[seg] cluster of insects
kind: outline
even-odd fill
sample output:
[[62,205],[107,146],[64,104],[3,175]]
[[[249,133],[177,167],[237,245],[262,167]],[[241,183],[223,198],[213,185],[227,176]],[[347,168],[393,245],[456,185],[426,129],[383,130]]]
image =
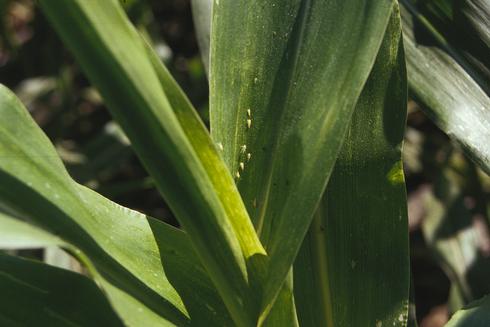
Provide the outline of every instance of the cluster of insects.
[[[241,155],[245,155],[246,153],[246,162],[250,161],[251,157],[252,156],[250,152],[247,152],[247,147],[245,144],[241,146],[240,151]],[[252,116],[251,109],[247,109],[247,116],[246,123],[247,129],[250,129],[252,125]],[[245,166],[245,162],[241,161],[240,163],[239,161],[239,169],[236,173],[236,178],[239,179],[241,175],[240,176],[240,171],[244,172]]]

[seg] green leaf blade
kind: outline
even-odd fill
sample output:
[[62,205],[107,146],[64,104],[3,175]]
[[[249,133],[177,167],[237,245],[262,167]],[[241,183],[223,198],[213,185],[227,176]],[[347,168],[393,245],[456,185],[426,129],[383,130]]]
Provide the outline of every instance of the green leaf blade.
[[[209,139],[201,122],[194,119],[195,114],[184,111],[193,109],[186,103],[180,109],[171,107],[176,104],[171,96],[176,94],[175,85],[161,80],[161,73],[150,57],[143,41],[131,25],[116,1],[77,0],[59,3],[40,1],[43,9],[64,41],[74,52],[78,60],[92,81],[99,89],[113,115],[127,134],[133,146],[175,215],[189,235],[199,256],[236,320],[247,325],[252,323],[248,320],[254,315],[253,294],[249,290],[255,268],[245,262],[254,256],[264,256],[265,252],[254,230],[246,211],[230,176]],[[182,115],[187,115],[187,126],[182,126]],[[162,84],[173,87],[164,90]],[[208,165],[204,159],[213,160]],[[195,147],[201,144],[205,149]],[[216,187],[217,182],[222,188]]]
[[445,326],[448,327],[483,327],[487,326],[490,319],[490,297],[487,296],[477,301],[474,301],[463,309],[456,312],[450,320]]
[[298,313],[302,326],[406,326],[408,314],[409,280],[408,226],[405,185],[401,160],[401,148],[404,132],[407,95],[406,75],[399,14],[398,10],[394,10],[374,67],[358,101],[349,130],[328,185],[295,265],[295,297],[298,303]]
[[[125,301],[140,303],[153,321],[158,317],[168,323],[183,326],[190,324],[190,318],[213,323],[217,320],[229,322],[229,317],[206,272],[195,255],[186,234],[134,211],[115,204],[92,191],[74,182],[67,173],[53,146],[32,119],[27,111],[11,92],[2,86],[0,90],[0,112],[5,119],[17,124],[0,124],[0,154],[4,159],[0,161],[0,199],[16,216],[32,222],[53,234],[72,246],[87,258],[97,274],[124,293]],[[186,296],[184,301],[174,287],[181,288],[186,282],[197,290],[202,289],[207,296],[199,297]],[[25,229],[20,227],[9,231],[18,234]],[[184,273],[176,274],[173,267],[180,267]],[[191,318],[186,307],[193,308]],[[172,239],[173,245],[167,243],[166,239]],[[220,312],[218,318],[211,312]],[[31,233],[31,238],[36,237],[37,233]],[[6,225],[2,223],[2,228],[5,232]],[[25,199],[29,199],[28,206]]]
[[122,327],[124,325],[96,285],[86,277],[68,271],[32,261],[8,256],[0,253],[0,287],[2,291],[0,302],[2,309],[0,316],[0,323],[5,326],[95,326]]
[[271,304],[282,284],[298,251],[331,172],[350,120],[355,104],[375,59],[393,6],[393,1],[312,1],[263,2],[259,1],[214,1],[211,38],[210,99],[211,132],[214,140],[223,151],[223,157],[235,179],[254,224],[271,259],[264,294],[263,309]]
[[487,110],[490,106],[490,98],[474,73],[466,69],[448,47],[442,47],[433,41],[428,44],[421,43],[416,36],[415,31],[417,19],[402,5],[402,12],[404,35],[404,41],[407,60],[408,77],[411,94],[437,126],[462,146],[466,154],[486,172],[490,174],[490,147],[487,141],[490,137],[490,120]]

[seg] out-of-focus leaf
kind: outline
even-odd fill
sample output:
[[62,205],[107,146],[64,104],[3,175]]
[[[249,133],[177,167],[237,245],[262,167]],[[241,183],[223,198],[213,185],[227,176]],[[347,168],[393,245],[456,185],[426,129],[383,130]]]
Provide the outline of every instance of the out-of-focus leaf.
[[[106,179],[118,173],[118,165],[123,165],[126,160],[130,158],[133,153],[128,140],[124,133],[114,121],[110,121],[105,125],[103,129],[91,139],[86,142],[75,154],[71,153],[60,147],[57,150],[66,165],[70,174],[75,180],[81,184],[85,184],[101,175]],[[126,192],[123,188],[120,192]]]
[[[184,233],[136,212],[117,205],[94,192],[76,183],[70,178],[49,141],[12,93],[2,86],[0,90],[0,113],[5,122],[15,121],[15,124],[0,124],[0,198],[2,203],[14,211],[15,215],[33,222],[69,244],[89,259],[97,271],[107,282],[99,281],[104,285],[113,284],[113,288],[119,289],[117,297],[129,303],[139,303],[130,319],[137,321],[143,319],[137,326],[148,324],[148,319],[164,324],[189,325],[193,319],[212,325],[230,322],[224,306],[189,244],[187,237]],[[190,296],[189,287],[196,293]],[[2,224],[1,230],[6,230],[6,226]],[[29,199],[28,206],[24,199]]]
[[209,71],[210,31],[211,27],[212,7],[213,0],[192,0],[191,2],[193,19],[194,21],[197,37],[198,42],[201,53],[201,57],[207,74]]
[[487,280],[490,273],[490,238],[487,221],[478,203],[480,199],[474,197],[470,190],[478,192],[477,177],[472,165],[468,163],[460,153],[454,152],[449,158],[442,168],[440,174],[436,177],[433,191],[426,196],[424,204],[426,214],[423,221],[422,228],[424,235],[429,246],[434,252],[439,263],[453,283],[451,298],[452,310],[457,310],[463,305],[490,293],[490,286]]
[[81,264],[73,257],[60,248],[52,246],[44,248],[43,258],[43,262],[49,265],[68,270],[78,273],[83,273],[83,268]]
[[443,47],[444,42],[437,42],[430,38],[428,43],[417,35],[417,27],[419,23],[409,10],[402,8],[404,39],[409,83],[411,95],[422,107],[428,115],[441,129],[462,146],[468,156],[478,164],[485,172],[490,173],[490,145],[487,141],[490,137],[490,98],[485,92],[481,83],[474,79],[475,75],[461,66],[450,47]]
[[301,326],[406,326],[409,306],[409,280],[408,226],[405,185],[401,159],[401,152],[406,116],[407,92],[406,72],[401,33],[399,11],[397,6],[393,13],[374,67],[357,103],[349,130],[323,198],[295,264],[295,296]]
[[7,326],[125,326],[113,310],[104,295],[92,281],[81,275],[40,263],[6,255],[0,253],[0,287],[1,291],[0,302],[2,309],[0,316],[0,325]]
[[473,302],[464,308],[455,313],[448,323],[444,327],[487,327],[489,323],[490,319],[490,297],[487,296],[477,301]]
[[45,77],[39,77],[27,79],[23,81],[16,89],[16,93],[23,103],[29,108],[35,100],[56,88],[56,79],[52,77]]
[[214,140],[223,151],[223,157],[234,176],[251,217],[270,258],[270,262],[262,307],[265,311],[279,291],[299,249],[331,172],[350,120],[355,104],[375,60],[393,5],[393,1],[320,1],[312,0],[268,1],[244,0],[230,1],[214,0],[211,35],[210,104],[211,132]]
[[48,234],[33,227],[26,223],[20,221],[16,221],[12,218],[0,212],[0,250],[13,250],[30,249],[41,248],[49,246],[58,246],[65,243],[59,238]]
[[254,323],[250,320],[254,315],[254,295],[249,284],[256,269],[251,265],[246,266],[246,261],[266,254],[256,234],[230,174],[221,160],[204,126],[187,100],[182,97],[175,100],[174,95],[182,93],[166,70],[154,71],[159,66],[152,65],[143,41],[128,20],[117,0],[76,0],[56,2],[48,0],[40,0],[41,5],[48,18],[63,40],[74,53],[80,64],[103,97],[111,112],[131,141],[132,145],[175,215],[189,235],[199,256],[237,323],[249,325]]

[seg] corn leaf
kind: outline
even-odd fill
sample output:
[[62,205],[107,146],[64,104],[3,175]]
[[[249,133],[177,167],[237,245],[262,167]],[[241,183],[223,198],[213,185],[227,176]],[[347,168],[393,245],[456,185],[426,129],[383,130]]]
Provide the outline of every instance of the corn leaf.
[[[421,41],[428,35],[451,55],[489,95],[490,89],[490,59],[489,55],[490,47],[490,3],[484,0],[401,0],[404,5],[417,19],[416,34]],[[427,37],[424,41],[431,43]]]
[[[292,273],[287,279],[282,288],[272,308],[270,313],[264,321],[263,326],[297,326],[298,322],[294,300],[292,280]],[[198,37],[199,45],[202,59],[205,64],[205,68],[209,77],[209,55],[212,5],[214,1],[210,0],[194,0],[191,2],[192,7],[194,22],[196,26],[196,33]]]
[[[91,273],[91,276],[103,290],[112,306],[123,321],[125,326],[135,327],[140,326],[176,326],[174,324],[155,313],[143,304],[125,292],[111,284],[102,275],[98,274],[91,261],[78,249],[57,237],[15,218],[0,214],[0,240],[0,249],[30,249],[59,246],[65,249],[74,255],[80,258]],[[57,301],[64,300],[64,295],[54,294],[50,301]],[[26,299],[21,299],[24,304]],[[50,279],[54,275],[49,275]],[[79,307],[81,303],[78,302]]]
[[[117,205],[94,192],[74,182],[67,173],[50,142],[12,93],[2,86],[0,90],[0,113],[7,123],[15,120],[16,124],[0,124],[0,131],[0,186],[0,199],[16,216],[33,222],[77,249],[92,262],[96,272],[122,292],[134,298],[126,301],[140,302],[140,307],[147,307],[151,314],[176,325],[188,325],[194,319],[212,324],[229,323],[228,315],[206,272],[195,255],[186,234],[136,212]],[[29,206],[24,202],[29,198]],[[2,224],[2,230],[7,228]]]
[[112,114],[119,123],[131,141],[132,145],[174,213],[187,232],[199,256],[237,323],[245,325],[253,324],[250,317],[255,315],[254,295],[250,286],[258,268],[251,264],[252,258],[258,258],[266,254],[260,243],[230,175],[220,158],[205,129],[188,103],[177,101],[180,108],[173,107],[176,103],[172,97],[179,89],[163,89],[149,57],[145,44],[129,22],[117,0],[74,0],[58,2],[42,0],[41,4],[47,16],[64,41],[73,52],[91,80],[101,93]]
[[[178,290],[191,316],[195,321],[211,325],[224,326],[232,325],[231,319],[217,294],[194,253],[184,233],[168,227],[164,224],[149,218],[154,234],[161,239],[165,239],[165,243],[159,244],[160,255],[165,258],[164,266],[165,272]],[[15,218],[0,213],[0,249],[36,248],[50,246],[59,246],[81,259],[97,282],[105,291],[111,303],[124,322],[128,326],[152,326],[156,325],[171,326],[175,325],[151,310],[132,296],[112,284],[108,279],[98,273],[91,260],[84,255],[79,249],[57,237]],[[140,219],[146,219],[142,214]]]
[[473,302],[464,308],[455,313],[448,323],[444,327],[487,327],[490,320],[490,297],[487,296],[477,301]]
[[[410,5],[410,1],[403,1],[407,6],[402,8],[404,39],[407,62],[408,77],[411,95],[422,107],[427,114],[441,129],[462,146],[466,154],[486,172],[490,174],[490,146],[487,141],[490,137],[490,116],[488,112],[490,101],[487,88],[485,92],[485,77],[466,63],[455,47],[451,44],[418,12]],[[488,43],[486,57],[488,61]],[[488,10],[487,23],[490,15]],[[486,11],[474,13],[481,14]],[[486,24],[482,20],[480,24]]]
[[81,275],[40,263],[10,256],[0,253],[0,288],[2,292],[0,299],[2,311],[0,315],[0,325],[5,326],[106,326],[110,327],[125,326],[113,310],[103,294],[92,281]]
[[212,6],[213,0],[192,0],[191,4],[194,24],[195,26],[197,38],[201,54],[201,56],[207,75],[209,72],[209,62],[210,40],[211,21],[212,13]]
[[21,221],[1,212],[0,213],[0,250],[18,250],[42,248],[50,246],[59,246],[64,244],[63,240],[56,236],[50,235],[43,231],[33,227],[27,223]]
[[223,156],[237,183],[252,220],[270,257],[270,263],[262,306],[265,312],[283,283],[305,235],[328,179],[349,123],[357,99],[375,60],[393,5],[393,1],[332,1],[298,0],[265,2],[248,0],[228,1],[214,0],[211,35],[210,104],[211,132],[214,140],[223,151]]
[[408,314],[409,280],[408,228],[405,186],[401,160],[401,148],[405,125],[407,90],[399,11],[395,9],[373,69],[358,101],[346,139],[336,163],[326,191],[294,267],[295,277],[295,295],[298,305],[298,313],[301,326],[406,326]]
[[293,275],[292,271],[291,271],[283,285],[268,315],[264,319],[262,326],[267,327],[275,327],[279,326],[284,327],[289,326],[294,327],[298,327],[299,323],[297,315],[296,307],[293,290]]

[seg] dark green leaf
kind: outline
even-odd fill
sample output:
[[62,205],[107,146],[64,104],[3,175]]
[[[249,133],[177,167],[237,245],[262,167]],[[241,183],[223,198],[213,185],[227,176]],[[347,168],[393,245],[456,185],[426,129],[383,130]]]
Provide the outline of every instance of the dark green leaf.
[[2,309],[0,316],[0,325],[5,326],[105,326],[109,327],[116,326],[124,326],[111,307],[104,295],[92,281],[81,275],[33,261],[8,256],[0,253],[0,287],[1,291],[0,302]]
[[407,97],[406,75],[399,14],[397,9],[393,14],[373,69],[358,101],[346,139],[336,163],[326,191],[295,264],[295,294],[301,326],[406,326],[408,314],[409,280],[408,228],[405,186],[401,160],[401,150],[404,132]]

